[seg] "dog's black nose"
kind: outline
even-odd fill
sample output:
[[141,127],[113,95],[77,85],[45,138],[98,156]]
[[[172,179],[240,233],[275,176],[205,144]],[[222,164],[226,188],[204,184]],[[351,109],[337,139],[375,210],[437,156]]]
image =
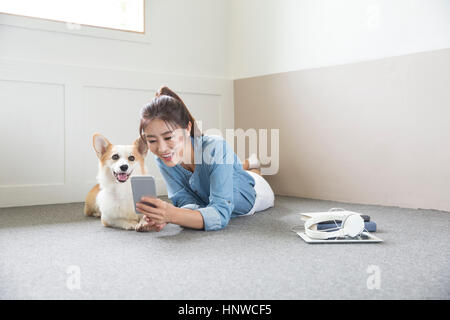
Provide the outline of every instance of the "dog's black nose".
[[127,171],[128,167],[128,165],[123,165],[119,167],[121,168],[120,169],[123,171]]

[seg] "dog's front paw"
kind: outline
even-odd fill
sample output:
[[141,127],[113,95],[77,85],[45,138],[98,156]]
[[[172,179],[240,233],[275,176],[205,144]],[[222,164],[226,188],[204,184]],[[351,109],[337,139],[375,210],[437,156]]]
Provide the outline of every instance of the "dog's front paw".
[[140,232],[145,232],[150,231],[152,226],[147,222],[145,220],[141,220],[135,227],[135,231]]
[[101,217],[101,213],[99,212],[94,212],[93,211],[92,216],[97,218]]

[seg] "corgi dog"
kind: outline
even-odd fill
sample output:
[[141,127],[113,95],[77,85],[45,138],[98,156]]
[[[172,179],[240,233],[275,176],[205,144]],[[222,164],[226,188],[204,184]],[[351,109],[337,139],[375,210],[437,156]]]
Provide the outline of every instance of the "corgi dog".
[[144,162],[148,152],[147,144],[140,137],[136,139],[132,145],[113,145],[106,138],[100,134],[96,133],[93,137],[93,146],[99,161],[99,170],[96,178],[98,183],[91,189],[86,198],[84,210],[84,215],[89,216],[100,217],[104,226],[128,230],[147,231],[148,224],[142,214],[137,214],[135,211],[130,180],[130,176],[147,174],[147,169]]

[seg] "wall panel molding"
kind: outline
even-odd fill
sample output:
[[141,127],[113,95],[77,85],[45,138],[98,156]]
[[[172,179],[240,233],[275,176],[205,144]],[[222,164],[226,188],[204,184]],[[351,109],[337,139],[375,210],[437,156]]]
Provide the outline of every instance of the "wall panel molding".
[[[5,59],[0,59],[0,81],[26,87],[27,84],[62,86],[62,113],[60,118],[51,112],[42,116],[52,121],[52,125],[41,130],[51,129],[57,126],[63,128],[61,139],[64,157],[54,164],[49,158],[47,177],[52,178],[51,168],[56,165],[63,166],[63,179],[55,183],[16,183],[17,176],[12,175],[9,180],[0,185],[0,207],[38,205],[58,203],[83,202],[88,191],[93,187],[99,163],[92,148],[92,131],[101,130],[117,144],[130,144],[138,135],[138,127],[134,128],[133,121],[138,122],[138,111],[142,106],[141,101],[150,100],[161,85],[167,85],[180,94],[197,119],[206,118],[207,127],[214,126],[222,130],[234,127],[233,86],[232,80],[167,74],[161,74],[131,70],[97,68],[60,64],[53,64]],[[164,183],[154,162],[153,155],[149,154],[146,163],[150,173],[156,177],[158,195],[167,195]],[[18,121],[21,112],[20,108],[2,109],[12,116],[0,118],[0,125],[4,126],[7,121]],[[14,132],[10,129],[1,140],[2,150],[15,145]],[[53,145],[48,143],[49,138],[31,142],[32,148],[37,148],[37,143],[44,150],[52,150]],[[9,108],[15,96],[0,95],[0,108]],[[32,156],[22,161],[32,167]],[[41,99],[52,98],[51,92],[41,97]],[[105,98],[110,94],[117,98],[110,101]],[[107,114],[111,107],[118,114]],[[19,175],[21,168],[11,168]],[[26,150],[20,156],[25,158]],[[122,130],[117,130],[123,124]]]

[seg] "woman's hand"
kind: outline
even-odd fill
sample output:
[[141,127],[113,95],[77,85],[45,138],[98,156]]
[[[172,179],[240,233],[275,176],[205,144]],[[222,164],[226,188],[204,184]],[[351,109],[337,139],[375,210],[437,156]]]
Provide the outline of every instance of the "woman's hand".
[[148,226],[148,230],[146,231],[154,231],[158,232],[162,230],[167,224],[168,223],[158,224],[148,217],[146,216],[144,216],[144,220],[146,221]]
[[[140,202],[136,203],[136,207],[138,211],[146,216],[146,220],[149,221],[147,218],[159,225],[170,223],[172,222],[171,212],[174,207],[173,205],[167,202],[157,198],[146,197],[142,197]],[[162,225],[161,229],[164,227]],[[146,204],[142,202],[148,203]]]

